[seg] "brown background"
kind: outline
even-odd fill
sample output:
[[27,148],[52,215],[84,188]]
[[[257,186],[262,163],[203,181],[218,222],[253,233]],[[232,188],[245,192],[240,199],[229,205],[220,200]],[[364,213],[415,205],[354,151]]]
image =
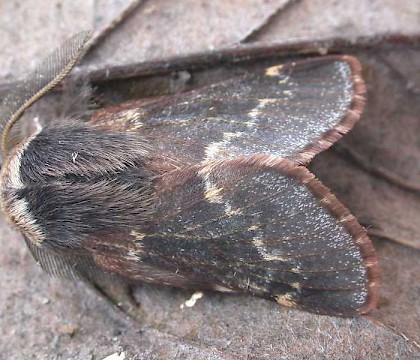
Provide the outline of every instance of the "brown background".
[[[376,241],[383,273],[383,288],[380,306],[371,316],[385,325],[365,319],[343,319],[314,315],[284,308],[265,300],[208,293],[192,308],[179,309],[192,292],[148,286],[139,289],[137,294],[148,314],[144,324],[133,323],[107,306],[104,301],[82,286],[52,278],[42,272],[30,256],[20,236],[1,219],[0,262],[0,359],[101,359],[120,350],[126,351],[127,358],[148,359],[172,358],[187,359],[305,359],[420,358],[420,264],[419,260],[420,234],[420,200],[418,188],[420,181],[420,70],[418,45],[387,49],[351,50],[363,60],[368,89],[368,106],[360,122],[339,146],[318,156],[310,167],[355,214],[363,224],[387,237],[411,245],[407,246],[383,238]],[[103,42],[82,66],[86,71],[112,65],[139,62],[219,48],[246,40],[286,42],[327,39],[340,36],[358,43],[360,35],[378,39],[387,34],[420,36],[420,1],[360,1],[356,2],[314,1],[235,0],[231,1],[156,0],[144,2],[129,19]],[[0,85],[15,80],[69,35],[86,28],[100,28],[109,22],[129,1],[117,0],[87,0],[39,2],[34,0],[20,1],[0,1]]]

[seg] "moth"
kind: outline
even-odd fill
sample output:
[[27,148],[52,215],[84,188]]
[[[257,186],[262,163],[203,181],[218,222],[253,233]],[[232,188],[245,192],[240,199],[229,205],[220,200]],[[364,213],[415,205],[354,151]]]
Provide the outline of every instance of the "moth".
[[115,291],[131,284],[145,282],[192,289],[214,290],[229,293],[247,293],[275,301],[281,304],[315,313],[342,316],[353,316],[366,313],[375,307],[378,299],[379,281],[378,261],[370,239],[356,219],[339,201],[306,167],[314,156],[328,148],[350,130],[358,120],[363,109],[365,88],[361,73],[361,65],[355,57],[342,55],[310,58],[276,65],[237,76],[194,90],[148,101],[132,102],[100,110],[87,121],[70,120],[44,126],[22,142],[17,140],[21,115],[30,105],[64,79],[89,48],[90,33],[80,33],[68,40],[27,77],[23,85],[3,101],[1,113],[3,163],[0,184],[1,207],[9,222],[21,231],[32,255],[47,272],[61,277],[84,280],[116,303],[123,304],[121,292]]

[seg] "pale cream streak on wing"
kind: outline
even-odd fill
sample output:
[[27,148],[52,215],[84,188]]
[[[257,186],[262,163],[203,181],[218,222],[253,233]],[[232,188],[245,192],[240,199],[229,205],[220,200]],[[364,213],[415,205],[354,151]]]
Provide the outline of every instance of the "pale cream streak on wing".
[[[209,219],[208,221],[202,222],[194,226],[184,229],[184,231],[180,231],[180,233],[184,233],[188,231],[188,232],[196,230],[202,227],[211,223],[219,221],[227,217],[227,216],[228,215],[224,214],[214,219]],[[284,189],[271,193],[268,195],[264,197],[260,197],[259,199],[254,202],[240,208],[243,212],[248,209],[258,204],[279,194],[284,193]],[[179,211],[170,215],[171,217],[175,216],[181,212],[181,209]],[[205,200],[204,198],[199,201],[191,205],[191,207],[196,205],[200,202]],[[294,213],[287,217],[284,217],[284,219],[295,215],[298,213]],[[164,221],[164,219],[159,221],[160,222]]]
[[265,75],[271,77],[275,77],[280,75],[283,67],[283,65],[274,65],[276,66],[272,66],[265,69]]

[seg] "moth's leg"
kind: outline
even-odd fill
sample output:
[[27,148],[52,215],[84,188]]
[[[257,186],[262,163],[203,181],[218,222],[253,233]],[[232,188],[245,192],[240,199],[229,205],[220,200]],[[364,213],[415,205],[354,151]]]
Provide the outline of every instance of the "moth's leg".
[[97,294],[102,297],[115,309],[122,312],[134,320],[141,322],[145,319],[145,314],[139,303],[134,299],[131,283],[122,277],[112,275],[110,276],[92,279],[92,278],[86,279],[88,278],[82,279],[85,284]]

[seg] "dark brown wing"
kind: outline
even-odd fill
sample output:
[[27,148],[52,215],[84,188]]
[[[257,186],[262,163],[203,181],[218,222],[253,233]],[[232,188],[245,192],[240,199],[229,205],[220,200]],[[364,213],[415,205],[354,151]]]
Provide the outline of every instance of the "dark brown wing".
[[376,305],[379,282],[376,256],[369,238],[353,216],[307,169],[287,160],[261,155],[198,166],[167,174],[156,180],[156,188],[159,204],[154,220],[130,232],[90,238],[81,245],[93,253],[95,261],[105,269],[113,271],[132,279],[195,288],[211,288],[221,291],[248,292],[259,296],[276,300],[280,303],[313,312],[349,316],[368,311]]
[[110,124],[113,129],[120,126],[125,129],[136,130],[150,139],[160,155],[177,160],[181,163],[197,163],[257,154],[270,154],[293,160],[300,164],[307,164],[314,155],[330,146],[352,127],[359,118],[363,107],[365,87],[361,75],[361,66],[356,58],[349,56],[330,56],[319,58],[315,58],[269,67],[259,72],[255,71],[236,76],[210,86],[155,102],[143,103],[136,108],[134,103],[99,113],[92,122],[100,127]]

